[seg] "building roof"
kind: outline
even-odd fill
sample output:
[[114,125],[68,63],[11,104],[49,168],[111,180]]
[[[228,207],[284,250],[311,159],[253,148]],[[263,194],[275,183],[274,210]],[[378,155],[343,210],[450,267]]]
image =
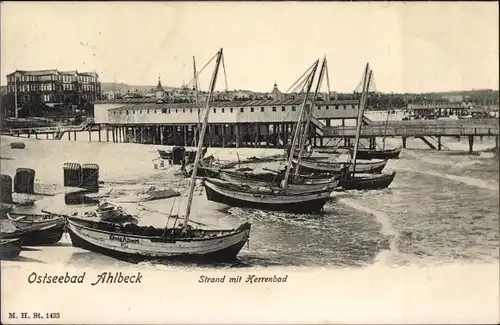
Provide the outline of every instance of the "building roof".
[[158,76],[158,83],[155,89],[155,92],[164,92],[164,90],[161,84],[160,76]]
[[98,74],[95,72],[80,72],[79,74],[83,76],[98,77]]
[[97,73],[93,72],[79,72],[75,70],[73,71],[60,71],[56,69],[47,69],[43,70],[17,70],[7,75],[8,77],[17,73],[22,75],[31,76],[35,76],[56,75],[72,75],[76,76],[80,75],[83,76],[87,76],[98,77]]
[[7,75],[8,76],[10,76],[16,74],[35,76],[52,75],[59,75],[59,71],[54,69],[48,69],[44,70],[34,70],[30,71],[24,70],[17,70]]
[[272,94],[282,94],[281,91],[279,91],[276,81],[273,88],[273,89],[271,93]]
[[[129,98],[125,99],[114,99],[98,100],[93,103],[96,104],[140,104],[136,108],[145,109],[180,108],[196,108],[196,103],[157,103],[158,100],[153,98]],[[237,101],[220,101],[214,102],[209,106],[214,107],[244,107],[253,106],[257,107],[266,106],[278,106],[291,105],[300,106],[303,100],[299,98],[297,99],[271,100],[259,100]],[[317,101],[318,106],[328,105],[351,104],[358,104],[358,100],[339,100],[330,102],[322,101]],[[135,107],[128,107],[129,109],[133,109]]]
[[59,73],[63,75],[68,75],[77,76],[80,74],[75,70],[73,71],[59,71]]

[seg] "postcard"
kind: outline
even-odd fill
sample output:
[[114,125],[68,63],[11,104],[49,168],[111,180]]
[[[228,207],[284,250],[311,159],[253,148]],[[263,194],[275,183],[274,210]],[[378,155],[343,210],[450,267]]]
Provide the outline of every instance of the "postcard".
[[8,324],[357,324],[499,323],[500,319],[499,222],[499,52],[498,3],[487,2],[134,2],[1,2],[1,187],[1,323]]

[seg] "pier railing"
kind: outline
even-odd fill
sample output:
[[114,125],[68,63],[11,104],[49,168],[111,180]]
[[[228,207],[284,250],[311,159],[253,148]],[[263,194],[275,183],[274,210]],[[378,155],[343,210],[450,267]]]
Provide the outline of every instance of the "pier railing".
[[80,131],[85,129],[94,122],[94,118],[89,118],[80,125],[62,126],[43,127],[23,128],[13,128],[8,131],[12,134],[22,134],[31,133],[35,134],[46,133],[56,133],[63,132]]
[[441,126],[446,125],[455,125],[453,126],[462,125],[499,125],[499,118],[486,118],[484,119],[474,119],[442,120],[406,120],[396,121],[392,120],[386,121],[372,121],[369,123],[370,125],[383,126],[387,125],[396,127],[397,126],[402,126],[400,127],[409,126],[433,126],[437,125]]
[[[363,126],[361,130],[361,136],[373,136],[377,137],[386,135],[391,136],[416,137],[429,136],[472,136],[476,135],[481,136],[499,136],[499,130],[498,119],[485,119],[477,120],[443,120],[403,121],[389,121],[386,126],[384,122]],[[328,137],[353,137],[356,133],[356,126],[339,126],[337,127],[324,127],[324,135]]]

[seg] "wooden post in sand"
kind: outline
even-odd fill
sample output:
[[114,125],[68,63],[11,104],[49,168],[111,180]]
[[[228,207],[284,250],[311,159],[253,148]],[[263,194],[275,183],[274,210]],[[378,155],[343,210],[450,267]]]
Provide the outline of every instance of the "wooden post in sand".
[[469,153],[472,154],[473,152],[474,136],[470,136],[468,137],[469,149]]

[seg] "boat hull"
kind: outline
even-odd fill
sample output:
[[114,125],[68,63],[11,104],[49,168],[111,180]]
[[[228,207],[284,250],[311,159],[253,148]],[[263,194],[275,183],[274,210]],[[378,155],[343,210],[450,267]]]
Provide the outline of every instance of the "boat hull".
[[[313,161],[301,160],[299,170],[299,172],[308,173],[320,173],[341,174],[346,163],[340,162],[319,162]],[[383,161],[371,162],[356,162],[356,172],[361,173],[380,173],[385,167],[387,163],[387,160],[381,160]],[[349,171],[352,172],[353,170],[353,166],[351,163],[349,166]],[[293,162],[294,166],[298,165],[295,159]]]
[[29,231],[25,233],[21,236],[23,241],[23,246],[38,246],[51,245],[56,243],[60,241],[63,235],[64,231],[64,223],[59,225],[55,225],[47,227],[37,230]]
[[245,223],[230,234],[208,238],[186,239],[174,239],[146,236],[142,236],[108,231],[90,227],[76,221],[69,219],[67,229],[71,239],[73,246],[112,257],[121,260],[132,262],[148,260],[186,260],[200,262],[220,262],[233,261],[249,238],[250,230],[250,223]]
[[357,175],[353,178],[343,179],[340,183],[343,189],[348,190],[371,190],[384,189],[389,187],[393,180],[395,176],[396,172],[392,172],[391,174],[383,174],[369,175],[369,177],[365,177],[361,175]]
[[[402,149],[399,147],[397,148],[385,150],[374,150],[362,149],[358,149],[356,157],[359,159],[369,160],[376,159],[398,159]],[[351,150],[351,155],[353,151],[354,150]]]
[[1,240],[0,247],[0,258],[3,259],[10,259],[19,256],[22,248],[22,239],[18,237],[19,238],[3,239]]
[[29,214],[24,215],[22,214],[13,214],[9,213],[7,216],[14,226],[20,230],[23,245],[28,246],[41,246],[54,244],[61,240],[64,232],[65,224],[65,217],[60,216]]
[[[329,188],[334,188],[338,186],[340,180],[331,178],[322,182],[313,182],[312,179],[310,183],[297,183],[289,182],[287,190],[290,193],[300,194],[301,193],[315,192],[323,190]],[[250,186],[259,187],[263,187],[270,186],[278,189],[279,185],[277,182],[271,183],[257,179],[253,179],[242,176],[236,174],[232,174],[224,172],[221,172],[219,177],[223,180],[233,183],[240,184],[246,184]]]
[[204,184],[206,193],[207,199],[211,201],[221,203],[230,206],[252,208],[265,210],[291,212],[294,213],[317,213],[321,212],[324,206],[329,199],[330,194],[333,190],[309,193],[298,195],[293,194],[287,195],[265,194],[256,194],[243,191],[236,191],[219,186],[209,181],[205,180]]

